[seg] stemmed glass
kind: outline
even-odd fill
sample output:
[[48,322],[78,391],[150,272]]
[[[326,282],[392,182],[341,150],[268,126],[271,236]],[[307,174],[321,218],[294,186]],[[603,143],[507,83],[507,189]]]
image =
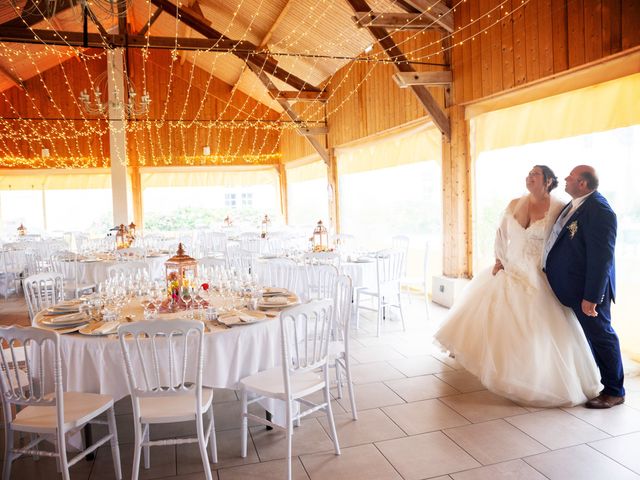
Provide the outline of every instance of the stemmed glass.
[[180,292],[180,297],[184,304],[186,308],[187,318],[193,318],[193,312],[190,308],[193,301],[193,291],[192,287],[183,287]]

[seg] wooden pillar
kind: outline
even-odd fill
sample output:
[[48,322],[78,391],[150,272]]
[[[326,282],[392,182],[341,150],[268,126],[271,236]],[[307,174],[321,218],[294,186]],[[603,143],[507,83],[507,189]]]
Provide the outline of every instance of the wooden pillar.
[[107,50],[108,109],[109,114],[110,148],[113,213],[114,225],[128,224],[128,184],[126,148],[126,121],[124,107],[125,86],[123,76],[123,48]]
[[289,221],[288,212],[288,188],[286,170],[285,166],[282,162],[277,166],[279,174],[280,191],[281,211],[286,225],[288,225]]
[[464,117],[464,107],[458,106],[452,106],[449,110],[449,116],[451,123],[451,143],[443,135],[442,152],[443,194],[443,225],[444,229],[443,262],[443,273],[448,276],[457,278],[462,277],[469,277],[472,273],[472,210],[471,206],[472,200],[471,166],[468,124]]
[[129,168],[129,174],[131,181],[131,192],[133,208],[133,221],[139,229],[144,229],[143,220],[143,205],[140,174],[139,167],[136,165]]
[[340,233],[339,197],[337,161],[334,148],[329,148],[329,161],[327,165],[328,193],[329,210],[330,224],[333,228],[335,234]]

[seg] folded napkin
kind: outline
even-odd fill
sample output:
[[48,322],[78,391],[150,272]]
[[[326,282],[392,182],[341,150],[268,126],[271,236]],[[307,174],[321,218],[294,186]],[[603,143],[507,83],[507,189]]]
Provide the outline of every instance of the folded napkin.
[[251,312],[234,310],[220,315],[218,321],[226,325],[230,325],[244,323],[253,323],[264,318],[264,316],[259,314],[257,311],[255,316]]
[[65,324],[76,321],[81,321],[86,319],[84,313],[70,313],[72,314],[60,315],[51,317],[46,319],[46,322],[50,324],[57,324],[55,323]]
[[105,322],[101,325],[92,330],[91,334],[100,334],[105,335],[113,333],[115,333],[119,325],[119,322],[115,321],[111,321],[113,322]]
[[268,305],[286,305],[289,303],[289,299],[287,297],[281,296],[276,296],[272,297],[264,298],[263,299],[262,303]]

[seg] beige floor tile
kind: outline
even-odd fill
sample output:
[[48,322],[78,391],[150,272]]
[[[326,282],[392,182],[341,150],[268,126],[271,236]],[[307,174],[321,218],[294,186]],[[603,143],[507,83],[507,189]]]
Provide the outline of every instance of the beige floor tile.
[[[56,461],[52,458],[41,457],[37,462],[31,457],[24,457],[16,460],[12,463],[11,474],[11,479],[30,480],[48,480],[54,478],[62,478],[61,475],[56,473]],[[82,460],[70,468],[70,474],[71,480],[87,480],[93,467],[93,462],[89,462]],[[109,465],[105,465],[105,476],[102,478],[114,478],[113,462]],[[123,470],[123,474],[128,478],[130,473]]]
[[[215,426],[217,431],[239,429],[241,422],[241,401],[235,401],[231,402],[225,402],[213,406]],[[265,417],[265,410],[257,403],[249,406],[249,412],[254,413],[254,414],[263,418]],[[253,426],[259,425],[258,423],[250,420],[248,425]]]
[[540,453],[547,451],[545,447],[505,421],[501,419],[487,422],[449,429],[443,432],[452,439],[467,452],[484,465],[502,462]]
[[517,405],[511,401],[486,390],[481,391],[448,396],[440,400],[473,423],[477,423],[500,418],[527,413],[527,410]]
[[406,358],[397,350],[389,345],[379,345],[377,346],[371,346],[351,351],[351,355],[358,363],[366,363],[377,362],[385,360]]
[[[357,421],[354,421],[350,413],[347,414],[335,415],[335,421],[339,442],[341,447],[347,447],[405,436],[404,432],[379,409],[372,409],[359,412]],[[320,418],[319,421],[329,436],[330,429],[326,418]]]
[[409,435],[414,435],[441,429],[464,425],[469,423],[466,419],[436,399],[431,399],[418,402],[382,408],[384,412],[401,428]]
[[523,461],[519,459],[465,471],[451,474],[451,477],[455,480],[511,480],[515,479],[520,480],[545,480],[545,477]]
[[[218,471],[219,480],[245,480],[249,479],[272,480],[281,480],[287,477],[287,464],[286,460],[276,460],[261,463],[229,468],[225,468]],[[294,457],[292,460],[292,478],[295,480],[310,480],[298,458]]]
[[[139,478],[142,480],[149,479],[153,479],[176,475],[176,450],[175,446],[158,446],[150,448],[150,468],[145,470],[143,454],[141,456],[139,470]],[[94,463],[94,467],[91,472],[90,480],[113,480],[113,466],[111,452],[109,446],[103,446],[98,450]],[[133,458],[133,445],[120,446],[120,452],[123,478],[131,478]]]
[[374,445],[365,445],[342,449],[341,455],[337,456],[332,452],[301,456],[301,460],[311,480],[343,479],[347,480],[401,480],[400,476]]
[[638,391],[628,391],[626,392],[625,401],[625,405],[640,410],[640,392]]
[[375,443],[381,452],[398,471],[405,480],[416,480],[468,469],[480,466],[478,462],[443,434],[439,432],[430,433]]
[[[294,429],[292,447],[294,457],[303,454],[333,451],[333,442],[316,419],[311,419],[303,420],[301,426]],[[277,459],[286,458],[287,447],[286,436],[285,432],[273,430],[268,431],[261,427],[255,427],[250,429],[253,440],[261,462]]]
[[401,359],[389,360],[388,363],[408,377],[451,371],[452,369],[430,355],[425,355],[425,356],[406,358]]
[[457,370],[455,371],[437,373],[436,376],[442,380],[463,393],[484,390],[486,389],[475,376],[465,370]]
[[552,409],[504,419],[526,433],[550,449],[557,449],[589,442],[602,439],[609,438],[607,434],[587,423],[559,409]]
[[239,400],[239,395],[234,390],[228,389],[216,388],[214,389],[213,400],[214,404],[217,404],[225,402],[231,402]]
[[605,455],[637,473],[640,474],[640,433],[630,434],[590,443],[589,445]]
[[586,445],[581,445],[529,457],[524,459],[529,464],[551,480],[565,480],[569,479],[592,480],[612,479],[619,480],[636,479],[640,477],[631,471],[592,448]]
[[567,412],[614,436],[640,431],[640,411],[623,404],[609,409],[590,409],[580,406],[563,409]]
[[[357,384],[354,385],[354,390],[356,401],[356,408],[358,411],[398,404],[405,404],[404,400],[385,384],[381,382],[373,382],[375,383]],[[350,397],[348,389],[343,387],[343,398],[339,399],[338,401],[344,411],[351,411]]]
[[356,365],[352,367],[352,376],[355,384],[376,382],[401,378],[406,378],[401,372],[394,368],[386,362],[374,362],[376,363],[371,363]]
[[[243,459],[240,455],[241,437],[241,429],[236,430],[228,430],[217,432],[216,438],[217,442],[218,464],[211,463],[211,468],[215,469],[260,462],[250,435],[248,441],[247,457]],[[197,444],[177,445],[177,470],[178,474],[185,474],[197,472],[202,472],[202,466],[200,452]]]
[[461,393],[448,384],[433,375],[425,375],[408,378],[386,381],[385,384],[406,401],[411,402]]
[[624,387],[627,392],[631,391],[640,392],[640,375],[636,375],[629,377],[629,376],[625,378],[625,382]]

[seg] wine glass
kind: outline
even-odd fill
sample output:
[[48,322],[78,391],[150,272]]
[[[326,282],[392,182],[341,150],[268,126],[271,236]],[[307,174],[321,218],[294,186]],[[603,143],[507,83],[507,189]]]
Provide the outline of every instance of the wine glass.
[[186,308],[187,318],[193,318],[193,312],[190,308],[193,301],[193,294],[192,287],[183,287],[180,292],[180,297]]

